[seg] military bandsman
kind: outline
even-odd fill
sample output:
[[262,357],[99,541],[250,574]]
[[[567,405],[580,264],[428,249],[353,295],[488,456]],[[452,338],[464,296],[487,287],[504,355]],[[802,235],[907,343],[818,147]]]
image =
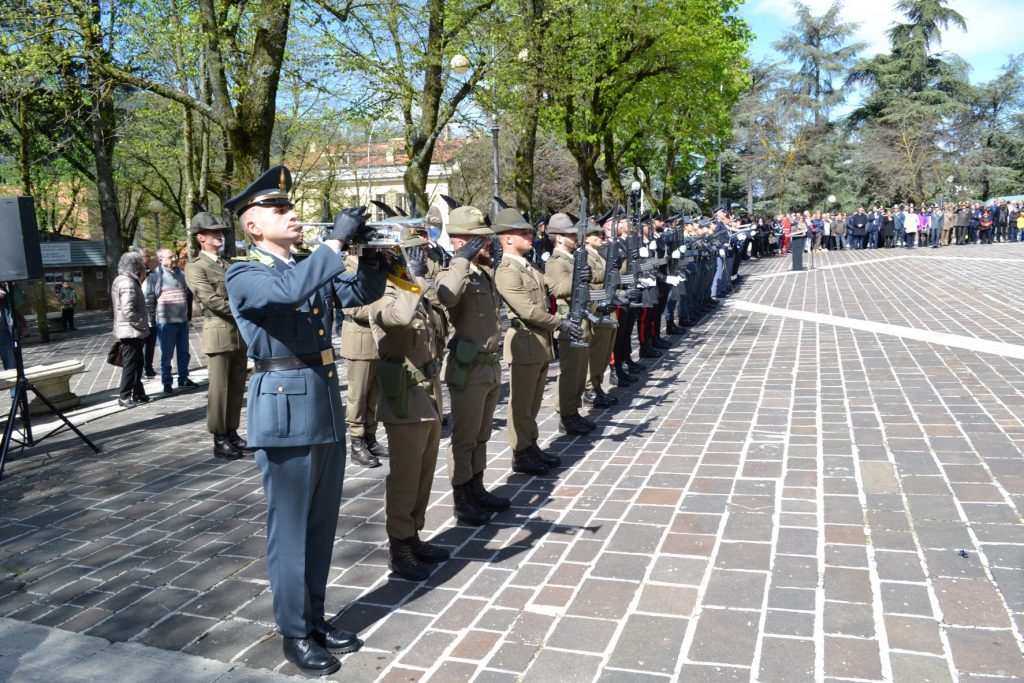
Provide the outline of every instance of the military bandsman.
[[343,408],[331,341],[331,306],[348,307],[371,303],[383,294],[386,279],[382,263],[376,256],[362,258],[356,275],[345,276],[340,251],[342,244],[360,238],[366,226],[362,209],[342,211],[321,247],[297,263],[290,250],[303,238],[289,194],[291,175],[284,166],[271,169],[224,205],[238,215],[243,229],[253,244],[250,261],[233,264],[225,274],[231,309],[255,366],[248,392],[248,438],[262,476],[267,502],[267,559],[275,619],[283,638],[284,657],[305,671],[320,675],[332,674],[341,664],[332,653],[354,652],[363,643],[353,634],[341,631],[325,620],[325,595],[339,510],[344,467]]

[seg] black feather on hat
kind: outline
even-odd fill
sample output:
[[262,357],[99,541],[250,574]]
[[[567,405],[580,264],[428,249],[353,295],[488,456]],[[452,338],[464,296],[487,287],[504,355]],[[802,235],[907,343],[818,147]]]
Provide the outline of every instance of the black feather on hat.
[[448,195],[444,194],[440,194],[441,198],[445,201],[449,208],[450,209],[455,209],[461,207],[462,203]]

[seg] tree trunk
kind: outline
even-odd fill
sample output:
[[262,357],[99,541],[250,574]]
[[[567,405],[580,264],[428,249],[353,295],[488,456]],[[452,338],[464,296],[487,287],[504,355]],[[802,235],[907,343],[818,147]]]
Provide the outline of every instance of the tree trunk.
[[109,81],[95,74],[90,74],[90,89],[92,97],[90,123],[96,172],[96,185],[105,249],[108,285],[116,275],[117,264],[121,254],[121,238],[117,197],[114,176],[113,158],[116,122],[114,105]]
[[525,90],[523,104],[523,129],[515,152],[514,183],[517,208],[533,217],[533,193],[535,177],[535,157],[540,95],[539,86],[534,82],[528,85]]
[[665,154],[665,176],[661,196],[660,209],[665,212],[669,211],[670,202],[673,195],[674,181],[674,175],[677,162],[677,144],[675,136],[670,134],[668,137]]
[[414,203],[418,214],[425,215],[430,206],[426,188],[434,145],[431,141],[429,145],[423,142],[415,154],[411,155],[403,177],[405,189],[410,198]]

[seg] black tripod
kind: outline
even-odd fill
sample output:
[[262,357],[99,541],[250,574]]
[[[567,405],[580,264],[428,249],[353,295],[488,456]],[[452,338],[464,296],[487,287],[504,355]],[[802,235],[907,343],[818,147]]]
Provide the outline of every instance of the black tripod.
[[[20,326],[17,322],[16,307],[13,298],[11,288],[7,286],[7,294],[4,299],[9,310],[10,333],[13,340],[16,375],[15,391],[0,447],[0,479],[2,477],[6,459],[12,443],[17,443],[22,449],[36,445],[44,439],[60,432],[63,427],[59,427],[37,439],[33,437],[28,395],[29,390],[33,392],[49,409],[56,416],[90,448],[96,453],[100,452],[99,448],[90,440],[42,393],[26,378],[21,343]],[[14,424],[20,412],[23,424],[23,438],[19,440],[14,435]],[[0,309],[0,315],[6,314]]]

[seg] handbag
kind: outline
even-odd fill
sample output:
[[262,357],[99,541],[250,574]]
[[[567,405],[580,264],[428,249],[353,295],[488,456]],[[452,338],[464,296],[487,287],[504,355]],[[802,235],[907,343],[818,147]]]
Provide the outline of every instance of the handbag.
[[123,367],[122,348],[122,342],[118,340],[113,343],[108,351],[106,359],[107,363],[117,367]]

